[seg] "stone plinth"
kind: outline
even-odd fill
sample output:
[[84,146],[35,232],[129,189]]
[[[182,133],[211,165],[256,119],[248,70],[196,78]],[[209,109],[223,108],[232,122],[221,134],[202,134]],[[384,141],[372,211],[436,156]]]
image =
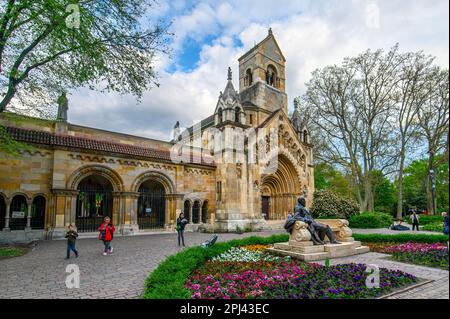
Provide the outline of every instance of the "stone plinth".
[[351,230],[348,226],[348,221],[341,219],[322,219],[316,221],[328,225],[332,229],[336,236],[337,240],[341,242],[341,244],[336,244],[314,245],[311,239],[311,235],[308,230],[306,223],[299,221],[296,222],[288,243],[276,243],[273,248],[268,249],[269,252],[283,256],[290,256],[305,261],[313,261],[322,260],[328,258],[333,258],[349,256],[369,252],[369,247],[365,246],[362,246],[360,242],[353,239]]

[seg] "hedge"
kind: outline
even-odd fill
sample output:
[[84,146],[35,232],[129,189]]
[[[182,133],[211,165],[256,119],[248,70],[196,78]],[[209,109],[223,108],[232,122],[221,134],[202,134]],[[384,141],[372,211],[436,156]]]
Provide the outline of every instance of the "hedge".
[[429,223],[426,224],[422,226],[421,224],[420,226],[420,230],[429,231],[441,232],[442,234],[444,226],[442,220],[441,222]]
[[445,243],[449,241],[449,235],[421,234],[396,234],[392,235],[380,234],[353,234],[354,239],[358,241],[365,242],[370,242],[375,243],[382,242],[405,243],[409,242],[428,243],[436,243],[440,242]]
[[[438,215],[422,215],[418,214],[419,218],[419,224],[421,225],[425,225],[439,223],[443,224],[443,222],[444,218],[442,216]],[[412,224],[411,215],[407,215],[409,216],[405,216],[406,221],[410,224]]]
[[234,246],[240,246],[258,244],[271,244],[279,242],[286,242],[289,238],[289,234],[282,234],[278,235],[273,235],[269,237],[261,237],[253,236],[242,239],[216,243],[215,245],[209,248],[202,248],[198,246],[186,249],[179,253],[169,257],[164,261],[150,274],[145,283],[144,299],[189,299],[192,295],[184,286],[187,279],[191,272],[204,264],[207,260],[228,250]]
[[377,212],[362,212],[361,214],[357,215],[351,217],[349,221],[349,226],[352,228],[386,228],[393,224],[393,219],[391,215],[385,213]]

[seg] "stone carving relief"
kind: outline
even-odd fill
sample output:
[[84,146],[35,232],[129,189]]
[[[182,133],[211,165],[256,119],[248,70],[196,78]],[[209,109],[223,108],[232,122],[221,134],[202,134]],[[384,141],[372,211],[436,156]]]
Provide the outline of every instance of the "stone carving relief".
[[69,156],[73,159],[84,161],[100,163],[106,163],[113,164],[117,163],[121,165],[140,167],[146,168],[159,169],[168,170],[172,170],[176,171],[176,166],[158,163],[151,163],[140,161],[131,160],[123,159],[117,159],[94,155],[88,155],[74,154],[70,153]]

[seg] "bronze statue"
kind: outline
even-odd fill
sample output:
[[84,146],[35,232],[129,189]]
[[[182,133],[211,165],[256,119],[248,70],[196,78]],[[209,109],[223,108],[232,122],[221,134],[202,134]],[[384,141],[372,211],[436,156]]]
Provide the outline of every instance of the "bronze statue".
[[286,222],[285,227],[290,233],[296,221],[300,221],[304,222],[308,225],[308,229],[311,234],[311,239],[315,245],[323,245],[325,236],[327,236],[331,244],[341,244],[337,240],[332,230],[329,226],[315,221],[310,213],[306,208],[306,201],[304,197],[298,197],[298,203],[295,208],[295,212],[293,217],[289,218]]

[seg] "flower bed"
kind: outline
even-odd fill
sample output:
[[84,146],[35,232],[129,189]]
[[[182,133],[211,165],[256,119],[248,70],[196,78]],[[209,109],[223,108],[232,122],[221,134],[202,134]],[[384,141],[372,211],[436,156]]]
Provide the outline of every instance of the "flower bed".
[[366,287],[366,264],[345,264],[327,267],[316,264],[310,264],[294,260],[287,260],[280,259],[273,261],[261,261],[257,262],[235,261],[221,262],[217,260],[207,262],[193,273],[186,282],[186,287],[192,292],[192,298],[199,299],[219,298],[223,299],[246,298],[297,299],[327,299],[346,298],[350,299],[371,298],[387,293],[395,288],[415,283],[418,279],[408,273],[380,268],[380,287],[371,289]]
[[[226,252],[218,256],[212,258],[212,261],[227,262],[247,262],[270,261],[278,261],[282,259],[281,257],[275,256],[264,252],[261,248],[257,249],[249,248],[253,250],[249,250],[245,245],[244,247],[233,247]],[[289,256],[284,259],[289,259]]]
[[[253,250],[248,246],[265,246],[276,243],[289,241],[289,234],[282,234],[269,237],[251,237],[224,242],[218,242],[213,246],[207,249],[199,247],[192,247],[184,250],[175,255],[170,256],[157,267],[147,278],[145,284],[145,290],[142,297],[151,299],[160,298],[169,299],[186,298],[192,298],[194,292],[186,286],[189,278],[192,282],[193,275],[208,264],[212,258],[221,254],[227,251],[233,247],[244,247],[248,250]],[[365,244],[369,242],[379,244],[386,242],[395,243],[405,243],[409,241],[426,243],[447,242],[449,237],[445,235],[405,234],[390,235],[374,234],[353,234],[355,240],[361,241]],[[237,273],[242,272],[245,267],[248,270],[254,267],[260,267],[262,271],[273,268],[273,262],[262,262],[258,265],[253,263],[222,262],[215,265],[221,264],[221,268],[216,271],[222,274],[227,272],[232,273]],[[403,284],[407,285],[410,281],[406,280]],[[209,275],[216,275],[212,271]]]
[[386,247],[383,252],[391,254],[394,259],[400,261],[429,266],[435,267],[439,267],[447,269],[449,268],[449,254],[447,245],[442,243],[428,244],[417,243],[409,242],[409,243],[391,246]]

